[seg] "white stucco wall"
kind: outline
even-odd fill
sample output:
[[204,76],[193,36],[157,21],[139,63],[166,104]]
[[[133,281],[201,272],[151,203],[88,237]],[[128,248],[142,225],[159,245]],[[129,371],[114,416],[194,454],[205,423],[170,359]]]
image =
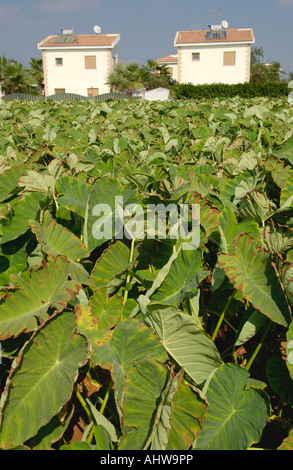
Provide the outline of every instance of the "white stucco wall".
[[[250,71],[250,58],[251,48],[250,44],[231,45],[227,44],[223,45],[213,45],[202,45],[182,46],[178,47],[178,83],[208,84],[213,83],[222,83],[231,84],[242,83],[249,81]],[[236,65],[223,65],[224,59],[224,52],[231,52],[236,51]],[[200,61],[192,60],[192,53],[200,53]]]
[[176,62],[176,64],[170,63],[165,65],[168,66],[166,67],[172,71],[172,75],[171,75],[173,79],[177,81],[178,71],[178,66]]
[[[111,88],[106,84],[109,74],[113,68],[113,58],[117,53],[116,48],[110,49],[83,48],[79,50],[66,48],[66,49],[50,49],[43,50],[43,55],[45,90],[45,96],[53,95],[56,89],[65,89],[66,93],[73,93],[88,96],[88,88],[99,88],[99,94],[108,93]],[[96,69],[85,69],[85,56],[96,56]],[[57,66],[56,64],[56,58],[63,58],[63,66]]]

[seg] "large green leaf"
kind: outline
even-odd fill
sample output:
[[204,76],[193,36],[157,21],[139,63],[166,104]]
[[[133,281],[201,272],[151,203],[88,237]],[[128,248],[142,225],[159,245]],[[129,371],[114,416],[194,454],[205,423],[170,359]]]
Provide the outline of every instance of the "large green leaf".
[[156,335],[144,324],[137,320],[128,318],[119,322],[112,334],[112,339],[102,346],[96,349],[95,354],[91,355],[93,363],[103,368],[110,370],[115,384],[115,390],[117,395],[118,407],[121,402],[122,385],[126,372],[138,362],[145,358],[152,358],[163,363],[167,360],[167,355],[163,346],[159,341]]
[[6,199],[13,190],[17,187],[20,176],[22,175],[25,170],[25,165],[21,165],[19,166],[15,166],[3,172],[0,176],[0,200],[1,202]]
[[287,297],[292,308],[293,306],[293,263],[288,262],[284,262],[282,265],[281,274],[281,278]]
[[36,434],[40,428],[46,424],[61,408],[70,398],[74,382],[77,377],[79,367],[88,359],[88,348],[85,338],[74,333],[76,325],[74,314],[70,312],[64,312],[50,321],[45,328],[40,330],[32,341],[28,343],[14,364],[13,374],[9,379],[4,394],[4,399],[1,403],[2,419],[0,431],[0,447],[5,448],[21,444]]
[[79,332],[85,335],[91,344],[93,357],[95,357],[96,352],[98,352],[101,345],[111,340],[112,338],[112,330],[116,325],[121,316],[123,307],[123,297],[119,294],[109,297],[105,288],[99,291],[96,291],[87,304],[77,304],[75,308]]
[[276,211],[277,207],[266,195],[261,193],[257,191],[253,191],[245,195],[245,196],[241,201],[239,205],[239,210],[241,218],[246,219],[252,219],[261,224],[262,224],[273,215]]
[[237,332],[235,346],[238,346],[243,344],[249,340],[259,332],[266,327],[269,319],[258,310],[254,309],[248,316],[246,316],[245,320]]
[[149,448],[153,450],[186,450],[190,447],[200,430],[202,421],[206,416],[206,405],[184,380],[184,375],[181,370],[174,378],[172,372],[162,365],[149,359],[140,361],[133,369],[128,371],[124,384],[122,403],[123,419],[123,435],[120,441],[119,450],[125,450],[129,449],[136,450]]
[[130,250],[126,244],[119,240],[108,247],[97,261],[91,275],[90,279],[95,289],[99,290],[102,288],[107,287],[109,291],[118,287],[125,281],[125,272],[129,263]]
[[180,304],[180,303],[185,297],[187,293],[195,291],[199,284],[210,272],[203,270],[202,261],[202,254],[200,250],[181,250],[178,256],[173,262],[167,275],[157,291],[150,297],[151,301],[161,303],[174,305],[177,308]]
[[18,289],[14,292],[8,295],[0,308],[0,338],[3,339],[12,336],[16,336],[22,332],[28,332],[34,330],[40,321],[45,321],[48,317],[48,311],[51,307],[60,312],[75,295],[79,289],[79,285],[73,281],[68,281],[69,269],[69,262],[59,257],[43,265],[40,269],[36,270],[31,269],[27,271],[20,277],[15,277],[14,279]]
[[293,186],[293,176],[292,172],[290,172],[288,177],[284,186],[281,190],[280,197],[280,210],[287,209],[285,208],[289,208],[292,206],[293,196],[292,192]]
[[79,180],[76,178],[71,176],[63,175],[56,180],[56,189],[59,195],[57,200],[59,205],[66,207],[67,209],[76,213],[82,217],[85,217],[86,210],[92,187],[84,182]]
[[41,210],[42,203],[45,199],[45,195],[37,192],[28,194],[25,198],[16,203],[13,208],[14,210],[14,214],[10,222],[5,225],[1,226],[1,231],[3,232],[3,236],[1,240],[1,244],[6,243],[16,239],[20,236],[27,232],[29,229],[28,221],[32,219],[36,220]]
[[123,307],[123,297],[119,294],[108,297],[106,288],[101,290],[95,291],[89,302],[89,305],[92,311],[93,318],[96,318],[100,329],[106,329],[110,330],[116,325],[118,320],[121,316]]
[[24,187],[26,191],[31,192],[38,192],[43,193],[46,195],[53,195],[55,186],[55,180],[53,175],[47,174],[41,172],[33,169],[27,170],[26,174],[20,177],[19,185]]
[[254,443],[258,442],[261,436],[262,431],[270,415],[269,399],[264,391],[248,387],[249,372],[233,363],[222,365],[214,374],[209,384],[206,394],[208,405],[208,412],[207,417],[203,424],[203,428],[196,441],[196,449],[201,450],[246,450]]
[[[123,236],[121,232],[115,224],[115,220],[118,216],[119,211],[116,197],[123,197],[123,208],[129,204],[137,201],[136,190],[128,186],[124,187],[118,179],[114,178],[104,178],[99,180],[92,186],[88,209],[87,232],[88,245],[90,250],[102,245],[106,241]],[[123,224],[123,220],[121,220],[122,226]],[[109,230],[107,230],[107,226],[109,226]]]
[[260,231],[259,226],[256,221],[250,220],[244,221],[237,223],[236,216],[231,208],[227,207],[220,214],[218,219],[220,235],[221,235],[220,251],[225,253],[234,254],[234,246],[235,240],[238,235],[242,233],[249,233],[251,237],[256,238],[260,236]]
[[123,393],[122,402],[123,420],[122,437],[120,441],[119,450],[139,450],[144,449],[149,442],[149,438],[153,432],[153,429],[156,425],[157,408],[161,400],[162,392],[165,387],[168,376],[168,369],[162,364],[152,361],[144,359],[137,364],[133,369],[128,370],[123,385]]
[[32,231],[36,236],[38,241],[41,245],[44,252],[52,256],[52,257],[65,256],[72,261],[76,261],[80,259],[88,257],[90,253],[82,243],[80,239],[67,229],[55,221],[48,210],[44,214],[42,224],[41,224],[36,221],[30,221],[29,223]]
[[293,381],[291,377],[287,366],[285,361],[279,356],[270,357],[266,365],[266,374],[269,384],[272,389],[280,398],[283,402],[289,404],[287,405],[293,406]]
[[270,252],[278,254],[285,252],[293,247],[293,230],[287,226],[271,225],[273,226],[265,226],[261,231],[261,240],[263,244]]
[[286,327],[290,322],[290,314],[285,296],[270,260],[270,255],[261,248],[257,247],[257,241],[246,234],[237,239],[235,245],[235,252],[233,255],[227,254],[220,254],[218,258],[219,260],[219,266],[223,268],[229,278],[234,284],[236,289],[240,290],[244,298],[251,302],[254,306],[273,321]]
[[292,166],[293,164],[293,137],[290,137],[290,138],[284,141],[280,146],[273,150],[274,155],[279,158],[289,161]]
[[210,338],[204,331],[199,328],[198,324],[194,318],[175,308],[162,305],[150,305],[145,315],[145,321],[150,324],[166,349],[175,362],[180,365],[189,376],[198,386],[203,385],[210,375],[222,362],[220,355],[216,347]]
[[168,438],[167,450],[188,450],[196,438],[201,429],[203,420],[206,418],[206,404],[200,399],[198,394],[189,386],[185,382],[183,374],[178,375],[172,380],[172,385],[177,387],[173,397],[172,403],[171,426]]
[[22,272],[26,270],[27,264],[27,255],[26,246],[22,237],[13,243],[9,243],[0,245],[0,285],[9,285],[10,281],[10,274],[17,274]]

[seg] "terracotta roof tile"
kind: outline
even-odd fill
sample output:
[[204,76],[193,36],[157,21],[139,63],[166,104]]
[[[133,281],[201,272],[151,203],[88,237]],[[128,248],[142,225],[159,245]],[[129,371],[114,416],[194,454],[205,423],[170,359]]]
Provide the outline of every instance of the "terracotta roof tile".
[[95,47],[93,46],[100,47],[107,47],[107,46],[111,47],[116,40],[120,38],[119,34],[97,34],[93,35],[76,35],[76,41],[72,43],[59,43],[55,41],[59,36],[55,35],[49,36],[39,43],[38,45],[40,48],[55,47]]
[[176,55],[171,55],[158,59],[154,60],[157,62],[166,63],[174,63],[174,64],[178,63],[178,56]]
[[249,29],[229,29],[225,30],[227,34],[226,38],[207,39],[206,36],[207,30],[189,31],[180,31],[176,33],[175,42],[175,46],[186,44],[203,44],[205,43],[210,44],[214,43],[245,42],[254,42],[254,36],[253,31],[250,27]]

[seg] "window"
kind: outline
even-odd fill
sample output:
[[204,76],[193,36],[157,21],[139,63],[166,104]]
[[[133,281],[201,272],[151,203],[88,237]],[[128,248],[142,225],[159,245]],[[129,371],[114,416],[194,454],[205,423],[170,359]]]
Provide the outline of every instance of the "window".
[[56,58],[55,61],[56,66],[63,66],[63,58]]
[[195,61],[199,61],[200,59],[200,53],[192,53],[192,60]]
[[60,89],[62,88],[58,89],[54,89],[54,93],[57,94],[65,94],[65,89],[64,88]]
[[99,88],[95,88],[91,87],[92,88],[88,88],[87,91],[88,97],[92,97],[100,95],[99,94]]
[[224,52],[224,60],[223,65],[226,66],[235,66],[236,64],[236,52],[234,51],[230,51],[232,52]]
[[96,69],[96,56],[85,56],[85,69]]

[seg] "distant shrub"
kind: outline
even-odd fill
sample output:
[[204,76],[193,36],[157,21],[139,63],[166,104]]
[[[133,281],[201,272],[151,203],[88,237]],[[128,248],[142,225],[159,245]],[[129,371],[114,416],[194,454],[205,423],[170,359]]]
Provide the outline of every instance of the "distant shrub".
[[190,83],[176,84],[172,87],[172,96],[176,99],[201,99],[224,98],[232,98],[236,96],[247,98],[259,97],[280,98],[288,95],[288,84],[284,82],[269,82],[267,83],[260,83],[228,84],[218,83],[202,85],[194,85]]

